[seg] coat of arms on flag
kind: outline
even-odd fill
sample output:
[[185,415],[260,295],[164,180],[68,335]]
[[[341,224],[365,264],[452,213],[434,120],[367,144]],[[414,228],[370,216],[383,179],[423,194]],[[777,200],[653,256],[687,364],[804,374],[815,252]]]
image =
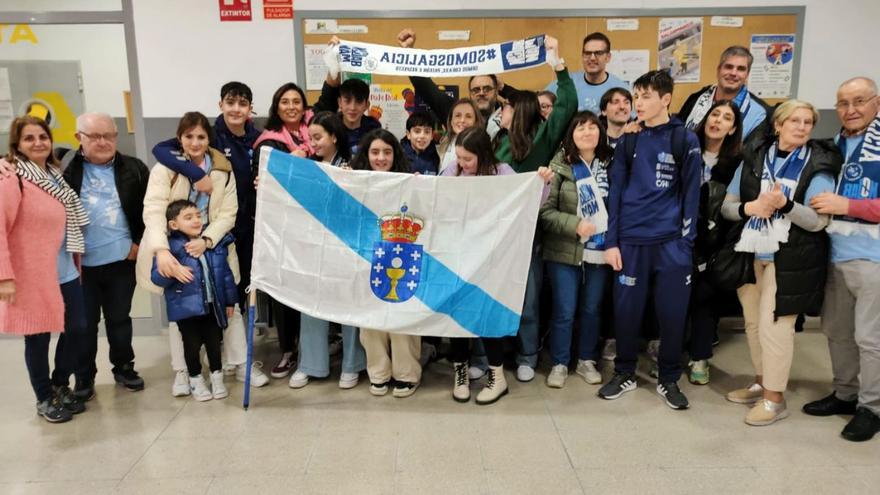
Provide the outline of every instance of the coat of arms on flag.
[[388,214],[381,217],[380,222],[382,241],[374,243],[372,266],[373,275],[370,282],[373,293],[382,300],[393,303],[405,302],[411,298],[419,284],[421,274],[422,246],[415,243],[424,225],[423,220],[407,214],[408,208],[405,204],[400,209],[399,214]]

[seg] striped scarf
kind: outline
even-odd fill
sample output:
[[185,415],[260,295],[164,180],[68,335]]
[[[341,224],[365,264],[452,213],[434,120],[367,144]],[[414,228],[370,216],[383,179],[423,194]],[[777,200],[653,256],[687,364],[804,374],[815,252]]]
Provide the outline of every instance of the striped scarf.
[[64,206],[66,215],[66,251],[73,253],[83,253],[85,249],[82,227],[89,223],[88,216],[76,192],[68,186],[60,172],[54,167],[48,164],[45,170],[29,160],[18,158],[16,165],[16,172],[21,178],[34,184],[57,200]]

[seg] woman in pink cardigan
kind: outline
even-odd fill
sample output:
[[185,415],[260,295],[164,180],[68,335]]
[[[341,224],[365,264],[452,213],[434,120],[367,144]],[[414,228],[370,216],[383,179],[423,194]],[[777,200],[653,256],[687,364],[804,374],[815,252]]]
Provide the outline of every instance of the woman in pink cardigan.
[[[64,181],[53,156],[51,132],[45,121],[25,115],[13,121],[10,132],[7,160],[15,165],[16,176],[0,178],[0,333],[25,336],[25,359],[31,383],[37,398],[37,413],[51,423],[69,421],[73,414],[84,411],[85,406],[72,395],[66,384],[71,374],[80,363],[82,333],[85,328],[84,308],[78,270],[72,253],[82,253],[84,246],[81,227],[87,223],[87,216],[76,194]],[[66,331],[56,346],[55,371],[51,379],[49,372],[49,350],[51,334]]]

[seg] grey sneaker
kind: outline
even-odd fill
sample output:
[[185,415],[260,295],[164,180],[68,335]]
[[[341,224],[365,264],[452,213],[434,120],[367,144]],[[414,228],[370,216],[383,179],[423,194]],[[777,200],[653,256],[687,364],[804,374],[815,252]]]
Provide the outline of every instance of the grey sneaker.
[[37,403],[36,408],[38,414],[51,423],[63,423],[71,420],[73,416],[71,412],[65,408],[57,397],[53,395],[51,398]]
[[551,388],[563,388],[568,375],[568,370],[567,366],[560,364],[552,366],[550,374],[547,377],[546,382],[547,386]]

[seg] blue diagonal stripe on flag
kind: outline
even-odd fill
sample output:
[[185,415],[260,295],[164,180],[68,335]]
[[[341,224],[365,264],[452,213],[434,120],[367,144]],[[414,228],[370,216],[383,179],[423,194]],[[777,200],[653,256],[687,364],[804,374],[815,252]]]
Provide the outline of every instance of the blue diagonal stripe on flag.
[[[366,261],[371,262],[374,243],[380,241],[379,217],[338,185],[313,161],[297,157],[272,149],[267,168],[268,173],[308,212],[329,231]],[[520,315],[495,299],[479,287],[464,280],[429,253],[425,252],[422,261],[422,280],[415,293],[415,297],[435,312],[448,315],[466,330],[478,336],[495,337],[514,335],[519,327]]]

